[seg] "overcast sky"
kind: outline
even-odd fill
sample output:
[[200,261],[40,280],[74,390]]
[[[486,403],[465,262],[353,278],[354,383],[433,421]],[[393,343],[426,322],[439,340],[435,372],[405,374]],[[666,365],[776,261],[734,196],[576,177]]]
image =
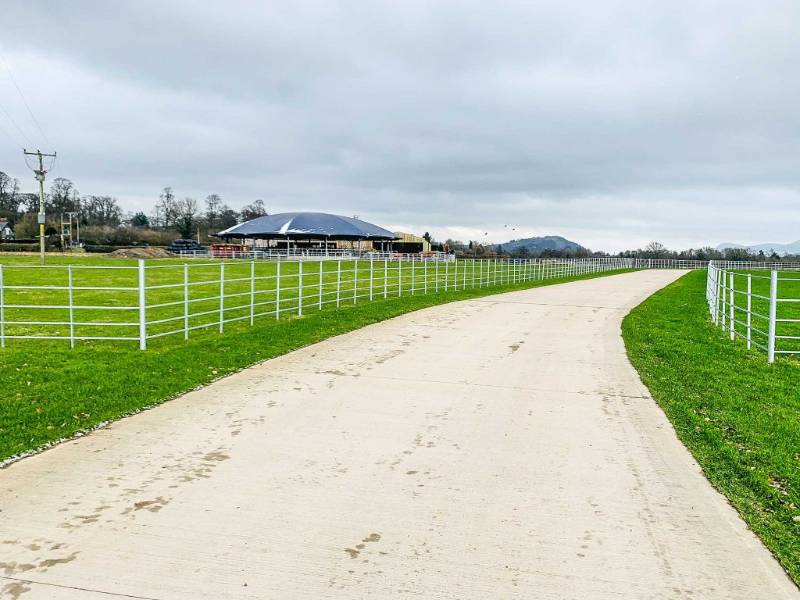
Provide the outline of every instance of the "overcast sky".
[[[0,51],[8,69],[0,68],[0,169],[23,180],[26,191],[35,185],[22,160],[20,145],[54,146],[60,157],[53,175],[71,178],[82,193],[116,195],[125,209],[149,211],[163,186],[172,186],[178,196],[204,197],[213,191],[236,208],[262,197],[270,212],[308,209],[358,216],[384,226],[447,237],[501,242],[530,235],[560,234],[592,248],[614,251],[658,240],[674,248],[731,242],[788,242],[800,238],[800,4],[797,0],[723,1],[674,0],[494,2],[463,0],[360,2],[149,1],[3,0]],[[45,133],[40,133],[13,84],[11,72]]]

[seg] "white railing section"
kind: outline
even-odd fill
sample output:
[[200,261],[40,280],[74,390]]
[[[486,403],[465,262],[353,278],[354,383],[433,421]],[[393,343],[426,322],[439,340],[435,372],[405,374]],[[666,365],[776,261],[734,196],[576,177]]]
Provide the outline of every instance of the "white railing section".
[[218,258],[248,260],[335,260],[339,259],[352,260],[356,258],[369,260],[438,261],[456,261],[455,255],[437,251],[422,253],[406,253],[382,251],[363,251],[355,249],[305,249],[299,248],[285,249],[267,248],[242,251],[224,247],[222,248],[209,248],[202,250],[180,250],[175,254],[180,257],[198,259]]
[[527,282],[633,268],[636,261],[624,258],[468,260],[393,260],[371,256],[352,260],[282,261],[148,262],[141,260],[131,266],[47,265],[0,265],[0,348],[12,340],[66,340],[73,348],[78,341],[114,340],[135,342],[143,350],[151,339],[172,336],[188,339],[193,331],[212,328],[224,334],[227,325],[238,321],[253,325],[257,319],[301,316],[312,311],[410,295],[453,292],[468,289],[521,285]]
[[712,321],[726,332],[731,340],[742,339],[749,350],[754,348],[766,352],[768,363],[773,363],[776,355],[800,354],[800,272],[800,263],[761,263],[712,261],[708,267],[706,297]]
[[704,269],[708,266],[708,261],[694,260],[670,259],[648,259],[638,258],[633,260],[635,268],[644,269]]
[[[333,260],[340,259],[351,260],[358,258],[367,260],[414,261],[456,261],[456,255],[442,252],[412,253],[369,251],[361,251],[354,249],[275,249],[256,249],[243,252],[227,248],[220,249],[184,250],[177,253],[178,257],[198,259],[218,258],[252,260]],[[632,260],[633,268],[652,269],[705,269],[709,261],[673,259],[647,259],[637,258]],[[551,259],[543,258],[537,260],[595,260],[593,259]],[[462,260],[492,260],[494,259],[464,258]],[[531,259],[511,259],[502,260],[533,260]]]

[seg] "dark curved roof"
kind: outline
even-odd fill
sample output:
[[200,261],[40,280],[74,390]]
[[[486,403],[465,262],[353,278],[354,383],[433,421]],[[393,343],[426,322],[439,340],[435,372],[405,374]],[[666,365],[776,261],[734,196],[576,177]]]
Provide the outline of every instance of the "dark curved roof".
[[353,218],[325,213],[311,212],[290,212],[261,217],[236,225],[216,234],[216,237],[229,238],[291,239],[333,239],[356,240],[362,239],[383,240],[398,239],[395,234],[376,225]]

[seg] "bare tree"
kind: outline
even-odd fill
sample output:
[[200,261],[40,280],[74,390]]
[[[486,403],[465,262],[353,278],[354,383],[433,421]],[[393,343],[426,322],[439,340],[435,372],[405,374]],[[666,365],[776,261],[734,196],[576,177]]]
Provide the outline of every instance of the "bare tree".
[[265,207],[263,200],[257,198],[253,203],[242,208],[240,214],[243,221],[251,220],[268,214]]
[[81,216],[82,222],[88,225],[98,225],[119,226],[122,215],[122,211],[116,198],[109,196],[100,196],[90,195],[83,197],[82,201]]
[[177,215],[174,222],[174,226],[181,237],[187,239],[192,237],[197,223],[198,209],[197,201],[191,198],[187,197],[180,201],[176,202],[176,207]]
[[73,182],[66,178],[60,177],[54,179],[51,185],[49,193],[46,198],[48,212],[53,212],[57,215],[63,213],[77,211],[80,206],[80,198],[78,192],[75,188]]
[[221,197],[217,194],[211,194],[206,197],[205,204],[206,208],[205,215],[206,222],[209,230],[213,230],[218,227],[218,223],[222,202]]
[[644,253],[647,258],[666,258],[669,256],[669,252],[667,248],[661,243],[656,241],[651,241],[644,249]]
[[160,195],[155,207],[152,222],[155,227],[169,228],[174,226],[178,217],[179,211],[178,203],[173,192],[171,187],[165,187]]
[[14,217],[19,213],[19,209],[21,202],[21,198],[19,192],[19,181],[9,176],[0,170],[0,215],[6,218],[10,217]]
[[239,213],[227,205],[222,205],[219,215],[219,229],[222,230],[226,229],[235,225],[239,222]]

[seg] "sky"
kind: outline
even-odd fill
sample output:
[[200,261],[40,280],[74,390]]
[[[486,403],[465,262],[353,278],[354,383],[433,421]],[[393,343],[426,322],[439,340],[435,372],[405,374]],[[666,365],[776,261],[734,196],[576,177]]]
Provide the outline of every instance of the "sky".
[[114,194],[126,210],[150,212],[163,186],[171,186],[178,197],[217,194],[236,208],[262,198],[270,212],[318,210],[360,217],[392,229],[497,243],[534,235],[562,235],[595,250],[618,251],[657,240],[674,249],[723,243],[791,242],[800,237],[800,3],[795,0],[644,0],[497,2],[458,0],[384,2],[147,0],[103,2],[79,0],[4,0],[0,63],[0,170],[20,179],[26,192],[36,188],[21,154],[21,146],[57,150],[59,157],[51,177],[69,177],[83,194]]

